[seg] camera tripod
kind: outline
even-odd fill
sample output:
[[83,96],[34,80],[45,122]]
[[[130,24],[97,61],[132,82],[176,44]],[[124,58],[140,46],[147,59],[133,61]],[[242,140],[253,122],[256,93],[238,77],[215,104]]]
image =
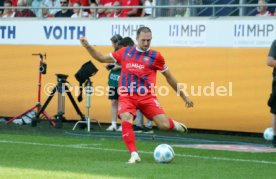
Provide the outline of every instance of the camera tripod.
[[41,84],[42,74],[46,74],[46,63],[42,62],[45,60],[46,60],[46,54],[43,54],[39,53],[37,54],[31,54],[34,56],[39,56],[40,62],[39,61],[39,66],[38,87],[38,95],[36,105],[32,107],[26,111],[8,120],[8,121],[4,123],[7,124],[13,121],[14,120],[19,118],[36,109],[39,114],[37,117],[38,117],[42,114],[46,119],[50,121],[51,125],[55,126],[55,122],[52,121],[50,117],[47,113],[48,112],[44,111],[40,113],[39,112],[41,108]]
[[[91,105],[90,101],[90,97],[93,91],[92,84],[91,80],[90,79],[89,77],[85,83],[84,88],[85,86],[86,102],[86,117],[85,121],[78,121],[74,126],[72,130],[76,130],[74,129],[76,128],[78,124],[86,124],[87,128],[87,131],[90,132],[90,121],[93,120],[97,122],[100,128],[101,128],[101,126],[99,122],[95,119],[90,119],[90,115],[89,110]],[[84,126],[81,126],[81,128],[84,128]]]
[[46,101],[39,111],[36,115],[34,119],[32,121],[32,125],[34,128],[37,124],[38,118],[41,113],[44,113],[45,110],[48,105],[56,92],[57,90],[58,92],[58,110],[56,115],[55,116],[56,120],[56,124],[55,127],[58,128],[62,128],[62,121],[66,119],[65,118],[63,115],[65,114],[65,93],[66,93],[74,107],[77,113],[81,118],[83,120],[85,120],[85,118],[82,112],[81,112],[74,99],[66,84],[68,84],[69,83],[65,80],[68,78],[68,75],[62,74],[56,74],[58,83],[57,84],[53,89],[50,94]]

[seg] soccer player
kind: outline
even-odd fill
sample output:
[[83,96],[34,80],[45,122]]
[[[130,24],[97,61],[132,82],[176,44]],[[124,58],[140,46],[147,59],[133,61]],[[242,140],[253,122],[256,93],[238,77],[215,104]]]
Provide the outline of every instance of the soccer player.
[[[96,50],[83,36],[80,41],[83,46],[93,58],[102,63],[111,63],[116,62],[120,64],[122,68],[119,84],[120,94],[118,105],[118,112],[122,125],[122,138],[131,155],[128,163],[137,163],[141,161],[136,148],[136,141],[132,126],[136,114],[136,110],[139,109],[148,119],[153,120],[159,129],[164,130],[175,130],[181,132],[187,132],[187,129],[185,125],[169,118],[165,114],[154,93],[151,89],[156,85],[156,72],[159,71],[163,74],[170,86],[177,92],[177,82],[167,66],[164,59],[160,53],[154,50],[150,49],[150,45],[152,38],[152,33],[149,27],[140,27],[137,31],[136,41],[137,39],[137,46],[131,46],[122,48],[119,50],[108,55],[104,55]],[[180,95],[187,107],[193,107],[193,102],[185,95],[183,91],[180,91]]]

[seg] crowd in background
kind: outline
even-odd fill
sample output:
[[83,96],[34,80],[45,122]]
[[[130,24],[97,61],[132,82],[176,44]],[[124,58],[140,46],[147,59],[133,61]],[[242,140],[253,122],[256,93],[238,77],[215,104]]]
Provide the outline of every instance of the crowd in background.
[[[212,4],[220,2],[220,4],[230,2],[223,0],[0,0],[0,17],[4,18],[19,17],[37,17],[41,18],[60,17],[81,18],[79,17],[88,18],[97,18],[108,17],[112,18],[125,17],[152,17],[154,12],[156,17],[176,17],[201,16],[208,16],[208,8],[186,8],[182,5],[197,5]],[[274,16],[275,9],[268,8],[264,6],[254,8],[253,15],[260,16]],[[254,4],[265,4],[273,2],[269,0],[251,0],[250,2]],[[170,8],[162,8],[154,9],[150,8],[155,5],[159,6],[166,5],[175,6]],[[124,6],[142,6],[145,8],[124,8]],[[20,7],[20,9],[9,9],[4,7]],[[219,11],[227,14],[224,7],[224,10]],[[88,7],[86,9],[79,8],[82,6]],[[63,9],[67,7],[72,7],[72,9]],[[238,2],[232,1],[237,4],[240,1],[236,0]],[[120,6],[123,8],[115,8]],[[235,15],[235,11],[231,14]]]
[[[5,18],[10,17],[41,17],[45,18],[50,17],[69,17],[73,18],[88,17],[95,17],[99,18],[104,17],[111,17],[115,18],[120,17],[130,17],[151,16],[152,11],[151,8],[115,8],[118,6],[153,6],[153,0],[0,0],[0,4],[3,8],[0,9],[0,16]],[[22,7],[19,9],[9,9],[4,7]],[[82,6],[88,7],[86,9],[79,8]],[[74,9],[63,9],[67,7],[71,7]],[[101,9],[100,7],[106,7]],[[114,8],[107,8],[112,7]]]

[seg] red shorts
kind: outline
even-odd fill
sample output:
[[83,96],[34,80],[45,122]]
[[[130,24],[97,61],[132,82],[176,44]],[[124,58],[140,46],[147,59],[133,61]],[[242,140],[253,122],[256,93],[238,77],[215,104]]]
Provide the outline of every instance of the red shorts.
[[136,116],[136,111],[138,108],[141,112],[147,119],[152,120],[154,116],[160,114],[164,114],[164,112],[157,99],[156,96],[154,96],[150,94],[145,96],[141,96],[135,93],[131,95],[132,96],[124,94],[119,97],[118,106],[118,115],[119,115],[125,112],[129,112],[130,113],[134,116]]

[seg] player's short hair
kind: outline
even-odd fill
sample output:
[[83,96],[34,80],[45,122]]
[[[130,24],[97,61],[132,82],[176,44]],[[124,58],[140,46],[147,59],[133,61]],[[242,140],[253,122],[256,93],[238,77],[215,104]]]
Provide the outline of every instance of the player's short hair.
[[137,31],[137,38],[139,36],[141,32],[147,33],[151,33],[151,29],[149,27],[143,26],[144,27],[140,27]]

